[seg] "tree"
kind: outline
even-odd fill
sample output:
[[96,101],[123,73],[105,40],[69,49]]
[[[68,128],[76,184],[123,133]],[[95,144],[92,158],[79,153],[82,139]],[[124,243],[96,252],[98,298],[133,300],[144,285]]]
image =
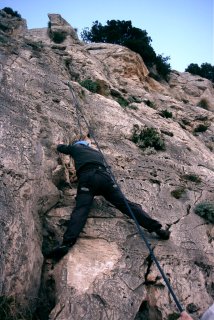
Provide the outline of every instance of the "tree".
[[166,79],[171,70],[171,67],[169,63],[168,64],[168,59],[169,61],[170,57],[163,57],[162,55],[158,55],[156,58],[155,62],[158,73],[162,75],[164,79]]
[[133,51],[139,53],[143,59],[148,68],[156,64],[157,70],[162,77],[166,79],[171,70],[170,64],[168,63],[169,57],[164,58],[160,55],[157,56],[154,50],[151,45],[152,39],[148,35],[146,31],[132,26],[132,21],[108,20],[106,25],[103,25],[97,21],[94,22],[90,31],[89,28],[85,28],[81,34],[83,41],[88,42],[100,42],[117,44],[122,45],[127,47]]
[[200,68],[198,64],[191,63],[185,70],[185,71],[195,75],[200,75]]
[[214,66],[210,65],[212,64],[207,63],[203,63],[202,65],[201,63],[201,76],[210,80],[213,82],[214,82]]
[[21,20],[21,16],[16,10],[15,12],[12,8],[8,7],[4,7],[2,10],[8,14],[14,17],[20,18]]
[[94,22],[90,31],[89,28],[85,28],[81,34],[83,41],[90,42],[100,42],[117,44],[124,45],[125,42],[131,39],[133,40],[137,40],[141,39],[149,45],[151,38],[147,36],[147,32],[142,30],[138,28],[132,27],[131,21],[117,20],[108,20],[107,25],[103,26],[102,24],[97,21]]
[[190,72],[191,74],[198,75],[211,81],[214,82],[214,66],[208,63],[202,63],[200,68],[198,65],[198,64],[191,63],[185,70],[186,72]]

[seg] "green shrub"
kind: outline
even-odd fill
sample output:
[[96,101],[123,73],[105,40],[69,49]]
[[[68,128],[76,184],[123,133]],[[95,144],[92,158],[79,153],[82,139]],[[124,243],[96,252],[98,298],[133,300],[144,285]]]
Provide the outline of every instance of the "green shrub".
[[128,105],[128,108],[134,110],[138,110],[138,107],[134,105]]
[[[192,302],[190,303],[187,305],[186,306],[187,313],[188,312],[191,314],[197,312],[199,309],[198,305],[196,305],[196,304]],[[195,264],[199,266],[197,263]]]
[[185,125],[190,125],[191,122],[187,119],[183,118],[185,119],[181,119],[182,123]]
[[192,174],[187,174],[183,176],[183,178],[192,182],[199,183],[201,183],[201,179],[198,175]]
[[214,223],[214,202],[204,202],[197,204],[194,210],[196,214],[200,216],[205,219],[206,219],[211,222]]
[[61,43],[66,39],[67,35],[65,32],[61,31],[53,31],[51,28],[51,23],[49,20],[48,25],[48,34],[51,40],[56,43],[59,44]]
[[182,101],[186,104],[190,102],[189,101],[188,99],[184,99],[183,97]]
[[7,318],[11,312],[11,304],[13,303],[13,299],[9,297],[1,296],[0,297],[0,318],[3,319],[7,319]]
[[40,41],[37,42],[29,40],[27,40],[25,41],[26,45],[30,46],[33,50],[40,51],[41,51],[41,50],[44,46],[44,44]]
[[208,121],[208,116],[206,115],[201,115],[203,114],[197,116],[196,115],[195,120],[204,121]]
[[140,103],[143,101],[139,98],[134,96],[130,96],[128,99],[130,103]]
[[123,107],[127,107],[129,104],[129,103],[126,99],[121,96],[122,97],[119,97],[116,99],[119,104]]
[[0,319],[5,320],[31,320],[33,319],[33,315],[31,311],[32,310],[24,310],[20,304],[20,303],[17,302],[15,297],[13,296],[0,296]]
[[10,30],[10,28],[6,25],[5,24],[0,22],[0,30],[2,30],[4,32]]
[[110,91],[110,95],[111,93],[112,97],[117,97],[115,98],[121,97],[121,93],[120,92],[116,90],[111,88]]
[[185,70],[186,71],[192,73],[190,74],[198,75],[204,78],[208,79],[213,82],[214,82],[214,66],[208,63],[202,63],[200,67],[199,68],[198,64],[191,63]]
[[168,315],[168,319],[166,320],[177,320],[180,316],[181,315],[177,313],[173,313]]
[[94,93],[95,93],[99,92],[100,86],[98,82],[94,81],[91,80],[91,79],[87,79],[80,82],[80,84],[81,86]]
[[143,100],[144,103],[148,106],[154,109],[155,109],[155,103],[153,101],[146,99],[148,100]]
[[15,11],[12,9],[8,7],[6,7],[2,9],[4,11],[8,14],[14,17],[22,18],[21,17],[21,15],[16,11]]
[[200,132],[205,132],[209,127],[209,125],[203,124],[199,124],[194,130],[195,133]]
[[155,64],[159,75],[162,75],[160,76],[164,78],[162,79],[168,80],[168,75],[169,75],[171,71],[171,67],[169,63],[168,62],[170,59],[170,57],[164,57],[161,55],[157,55],[156,57]]
[[166,118],[172,118],[172,112],[169,111],[165,109],[166,110],[161,110],[159,114],[163,117]]
[[210,105],[207,99],[206,98],[202,98],[198,103],[197,106],[206,110],[209,110],[210,109]]
[[8,41],[8,38],[2,35],[0,35],[0,43],[4,44],[8,43],[9,39]]
[[[114,97],[117,102],[124,108],[129,106],[129,104],[133,102],[137,103],[137,100],[139,104],[139,102],[138,98],[136,98],[133,96],[129,96],[128,100],[124,98],[122,94],[118,91],[114,89],[110,89],[110,94],[111,92],[112,97]],[[130,108],[132,108],[131,105]],[[123,91],[122,89],[121,91]]]
[[171,137],[175,136],[174,135],[173,132],[171,132],[167,130],[161,130],[161,134],[162,133]]
[[50,34],[50,38],[51,36],[52,41],[58,44],[62,43],[66,38],[66,34],[63,32],[56,31],[54,32],[51,31]]
[[174,198],[179,199],[180,199],[185,192],[185,188],[183,187],[181,187],[179,188],[172,191],[171,190],[171,194]]
[[155,128],[145,128],[142,130],[140,130],[138,126],[135,125],[133,129],[132,140],[135,144],[137,144],[140,148],[144,149],[149,147],[153,147],[156,150],[165,150],[165,143],[158,132]]

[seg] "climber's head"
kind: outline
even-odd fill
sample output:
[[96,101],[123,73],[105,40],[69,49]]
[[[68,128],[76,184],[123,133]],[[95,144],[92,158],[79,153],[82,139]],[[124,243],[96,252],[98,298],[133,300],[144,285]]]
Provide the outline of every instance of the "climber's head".
[[84,140],[80,140],[76,141],[72,144],[75,145],[79,144],[89,146],[89,142],[88,142]]
[[91,142],[90,135],[88,134],[86,135],[81,135],[79,139],[79,140],[74,141],[73,144],[73,145],[80,144],[88,146],[91,146]]

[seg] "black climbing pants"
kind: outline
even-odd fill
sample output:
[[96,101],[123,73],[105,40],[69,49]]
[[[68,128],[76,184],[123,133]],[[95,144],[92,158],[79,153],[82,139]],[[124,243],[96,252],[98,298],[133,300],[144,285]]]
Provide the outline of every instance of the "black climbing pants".
[[[98,168],[85,171],[80,174],[76,199],[76,205],[72,213],[69,221],[68,226],[63,238],[63,243],[74,243],[85,225],[93,200],[95,195],[101,195],[123,213],[132,218],[125,202],[124,197],[122,193],[107,172],[101,168]],[[142,209],[140,205],[132,202],[126,199],[127,202],[135,216],[139,224],[143,227],[151,232],[160,229],[161,225],[158,221],[153,219]]]

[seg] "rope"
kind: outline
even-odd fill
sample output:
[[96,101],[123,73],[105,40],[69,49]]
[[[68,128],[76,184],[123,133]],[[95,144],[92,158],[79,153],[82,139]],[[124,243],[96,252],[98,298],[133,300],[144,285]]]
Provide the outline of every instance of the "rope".
[[[97,148],[101,154],[105,165],[108,171],[108,172],[121,193],[122,193],[124,202],[129,212],[137,227],[138,231],[140,235],[144,241],[148,249],[152,259],[155,263],[167,287],[177,307],[180,312],[180,313],[185,310],[184,309],[176,296],[171,286],[169,281],[159,263],[152,249],[150,244],[144,234],[133,212],[128,203],[126,198],[122,192],[120,187],[117,182],[100,148],[98,143],[90,129],[89,123],[87,121],[81,111],[78,102],[76,98],[72,87],[70,83],[68,83],[70,89],[75,102],[76,110],[81,114],[84,121],[86,125],[91,138],[93,139],[95,143]],[[78,125],[80,125],[80,121],[78,121]]]
[[[76,98],[72,87],[70,83],[68,81],[68,85],[72,94],[73,99],[76,110],[76,113],[78,125],[80,134],[80,136],[82,136],[82,132],[80,120],[80,117],[82,114],[78,104],[78,102]],[[79,111],[79,115],[78,113]]]

